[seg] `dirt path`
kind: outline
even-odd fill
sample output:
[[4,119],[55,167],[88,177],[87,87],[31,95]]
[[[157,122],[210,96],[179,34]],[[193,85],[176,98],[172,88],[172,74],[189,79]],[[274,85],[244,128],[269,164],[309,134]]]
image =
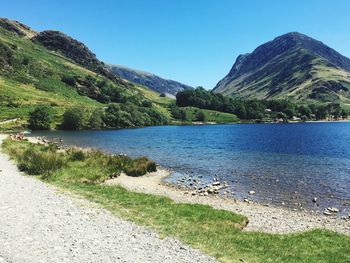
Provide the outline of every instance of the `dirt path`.
[[347,220],[337,218],[336,214],[329,216],[313,213],[306,211],[295,211],[285,208],[269,206],[269,207],[254,203],[250,204],[240,201],[231,199],[212,196],[200,196],[198,195],[192,196],[190,190],[189,192],[165,185],[162,182],[165,177],[168,176],[168,172],[164,170],[159,170],[158,172],[141,177],[130,177],[122,175],[105,183],[110,184],[117,184],[129,190],[134,191],[160,195],[168,197],[176,202],[195,203],[210,205],[215,208],[222,209],[242,214],[247,216],[249,220],[249,224],[244,231],[261,231],[271,233],[288,233],[320,228],[327,229],[350,235],[350,218]]
[[[0,153],[0,262],[18,263],[53,262],[209,262],[215,262],[215,260],[170,238],[161,239],[153,232],[127,221],[118,218],[108,212],[85,200],[74,198],[61,193],[40,181],[21,174],[7,156]],[[0,141],[5,137],[0,135]]]

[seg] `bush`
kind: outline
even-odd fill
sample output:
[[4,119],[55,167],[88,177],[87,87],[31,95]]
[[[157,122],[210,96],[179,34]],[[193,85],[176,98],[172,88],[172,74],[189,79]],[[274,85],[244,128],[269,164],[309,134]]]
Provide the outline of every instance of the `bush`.
[[53,111],[51,107],[42,105],[43,106],[38,106],[34,111],[30,113],[29,123],[29,127],[33,130],[49,130],[51,127],[54,121],[54,115]]
[[152,106],[152,102],[147,100],[143,100],[142,103],[142,107],[144,107],[151,108]]
[[181,108],[176,106],[177,105],[171,105],[170,109],[172,117],[175,119],[186,121],[187,119],[187,115],[185,110]]
[[[4,42],[0,41],[0,65],[3,67],[7,67],[12,65],[13,63],[13,54],[11,50]],[[2,67],[1,70],[3,69]]]
[[148,161],[147,164],[147,172],[156,172],[157,170],[157,166],[155,162],[153,161]]
[[103,128],[104,124],[103,119],[102,121],[103,113],[101,111],[97,110],[95,110],[90,116],[89,120],[88,121],[88,127],[91,129],[97,130]]
[[29,63],[29,58],[28,57],[24,57],[22,60],[22,65],[27,66]]
[[195,120],[198,121],[204,122],[206,119],[205,115],[203,111],[198,111],[195,116]]
[[140,157],[142,158],[138,158],[130,162],[124,169],[124,171],[127,175],[135,177],[144,175],[149,172],[153,172],[157,171],[156,164],[156,163],[152,161],[145,157]]
[[76,81],[75,77],[71,76],[63,76],[61,80],[66,84],[73,87],[76,86]]
[[63,116],[63,121],[62,125],[63,129],[72,130],[82,130],[85,126],[85,114],[82,108],[72,108],[66,110]]
[[69,149],[67,153],[69,154],[70,158],[70,160],[75,161],[83,161],[85,160],[87,156],[86,155],[82,150],[72,148],[70,149]]

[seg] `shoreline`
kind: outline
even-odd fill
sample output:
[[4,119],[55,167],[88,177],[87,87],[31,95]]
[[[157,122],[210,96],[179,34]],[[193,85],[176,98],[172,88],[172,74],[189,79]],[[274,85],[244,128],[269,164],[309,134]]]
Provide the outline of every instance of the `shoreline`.
[[[345,219],[338,217],[337,213],[332,213],[326,215],[307,210],[294,210],[290,208],[273,205],[266,205],[256,202],[248,202],[230,197],[225,197],[221,195],[210,195],[206,196],[197,194],[193,195],[194,189],[178,186],[174,183],[165,182],[165,179],[171,176],[171,171],[163,167],[158,167],[157,172],[151,173],[138,177],[131,177],[123,173],[119,176],[115,178],[106,180],[103,184],[110,185],[117,185],[131,191],[167,197],[177,203],[203,204],[208,205],[216,209],[226,210],[249,217],[249,224],[243,229],[246,231],[254,231],[279,234],[299,232],[318,228],[331,230],[343,234],[350,235],[350,214]],[[26,137],[29,142],[45,144],[51,141],[41,137]],[[89,149],[82,147],[78,147],[84,149]]]
[[157,172],[152,173],[139,177],[130,177],[122,173],[121,175],[115,178],[107,180],[104,185],[117,185],[131,191],[163,196],[167,197],[177,203],[182,203],[201,204],[208,205],[216,209],[225,210],[244,215],[248,217],[249,221],[248,225],[243,229],[245,231],[261,232],[279,234],[292,233],[315,229],[318,228],[330,230],[350,236],[350,219],[346,220],[333,216],[328,216],[312,213],[309,211],[294,211],[290,209],[271,205],[267,206],[257,203],[249,203],[234,199],[216,195],[206,196],[192,195],[190,190],[179,189],[176,186],[163,182],[170,175],[170,171],[159,167]]

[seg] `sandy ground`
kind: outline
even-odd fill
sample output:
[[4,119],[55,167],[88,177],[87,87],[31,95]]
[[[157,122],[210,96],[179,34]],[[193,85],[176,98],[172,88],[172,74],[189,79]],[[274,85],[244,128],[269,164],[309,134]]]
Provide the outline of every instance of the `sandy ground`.
[[[14,163],[10,161],[6,155],[0,153],[0,262],[12,263],[61,262],[165,262],[217,262],[212,258],[207,256],[196,250],[184,245],[180,242],[171,238],[160,239],[157,234],[143,227],[138,226],[131,222],[120,219],[107,211],[90,202],[67,195],[48,185],[36,179],[21,174]],[[0,143],[4,136],[0,135]]]
[[327,229],[350,235],[350,220],[339,219],[335,216],[328,216],[316,214],[306,211],[294,211],[287,208],[260,205],[256,203],[249,204],[245,202],[217,196],[200,196],[198,195],[192,196],[190,192],[165,184],[163,181],[170,173],[162,168],[156,172],[142,177],[130,177],[123,174],[116,178],[109,180],[105,183],[111,185],[119,185],[129,190],[133,191],[166,196],[177,202],[196,203],[209,205],[215,208],[226,210],[242,214],[248,217],[249,223],[244,231],[261,231],[271,233],[288,233],[319,228]]

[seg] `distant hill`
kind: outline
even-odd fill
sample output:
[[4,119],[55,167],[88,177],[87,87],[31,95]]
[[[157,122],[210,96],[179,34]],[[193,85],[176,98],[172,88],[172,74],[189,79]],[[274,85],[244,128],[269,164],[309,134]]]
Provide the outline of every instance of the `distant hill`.
[[168,80],[160,77],[151,73],[146,72],[132,69],[125,67],[117,65],[108,65],[113,73],[120,77],[147,87],[157,92],[162,93],[174,95],[178,92],[188,89],[192,89],[192,87],[172,80]]
[[319,41],[300,33],[294,32],[277,37],[273,40],[262,45],[255,49],[252,53],[240,55],[237,59],[229,73],[219,82],[213,90],[213,92],[223,94],[231,97],[247,99],[274,99],[289,98],[297,100],[313,100],[325,102],[350,102],[350,59],[346,57]]

